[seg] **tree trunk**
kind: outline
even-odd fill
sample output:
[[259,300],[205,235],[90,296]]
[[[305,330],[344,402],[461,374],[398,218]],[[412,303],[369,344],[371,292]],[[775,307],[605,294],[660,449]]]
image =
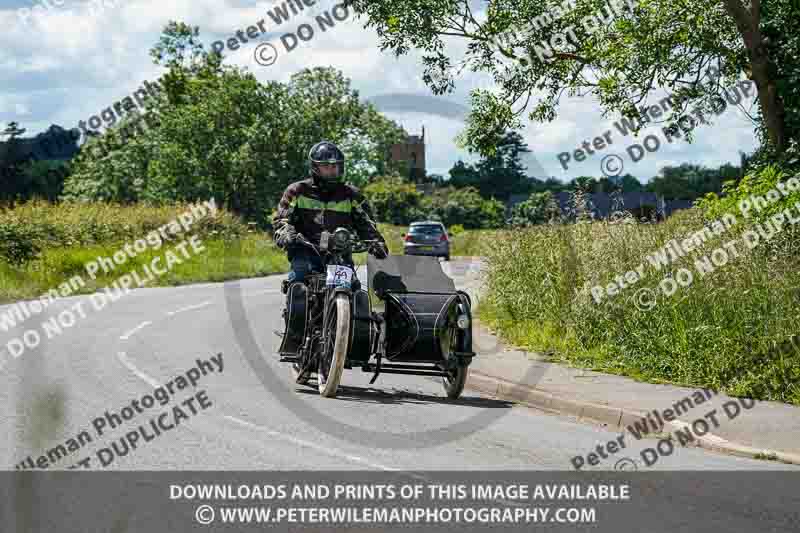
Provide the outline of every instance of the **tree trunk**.
[[769,138],[776,150],[780,153],[786,149],[785,114],[784,105],[778,90],[776,81],[773,77],[772,65],[759,27],[760,21],[760,0],[751,0],[750,13],[739,0],[722,0],[726,10],[735,22],[741,34],[749,57],[751,68],[751,78],[755,83],[757,88],[760,107]]

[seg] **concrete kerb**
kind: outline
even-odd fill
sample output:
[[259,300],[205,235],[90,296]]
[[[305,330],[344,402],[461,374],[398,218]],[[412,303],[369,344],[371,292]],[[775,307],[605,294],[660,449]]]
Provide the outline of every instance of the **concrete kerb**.
[[[574,416],[581,420],[588,420],[623,430],[630,424],[648,415],[638,411],[555,396],[547,392],[482,373],[471,368],[466,387],[490,394],[499,399],[515,402],[554,414]],[[776,450],[761,449],[730,441],[708,432],[703,436],[696,436],[694,442],[696,447],[737,456],[756,459],[769,458],[786,463],[800,465],[800,455]],[[683,429],[689,425],[679,420],[665,423],[664,428],[672,432]]]

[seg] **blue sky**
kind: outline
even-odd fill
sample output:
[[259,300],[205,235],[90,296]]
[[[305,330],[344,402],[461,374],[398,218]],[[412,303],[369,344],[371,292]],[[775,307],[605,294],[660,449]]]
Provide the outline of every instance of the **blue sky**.
[[[486,76],[461,75],[454,94],[434,97],[423,81],[419,55],[412,53],[397,59],[390,51],[381,52],[373,29],[363,29],[364,21],[352,15],[287,53],[279,38],[336,5],[333,0],[323,0],[278,26],[267,15],[268,11],[284,2],[236,0],[106,0],[105,6],[90,11],[89,4],[102,5],[102,0],[0,0],[0,71],[0,124],[16,120],[32,134],[38,133],[55,123],[69,129],[132,93],[146,80],[155,80],[164,72],[151,61],[148,53],[168,21],[172,19],[199,26],[207,50],[213,41],[229,38],[264,18],[267,32],[232,51],[225,50],[226,62],[248,68],[258,79],[286,81],[292,73],[305,67],[332,66],[343,71],[363,98],[387,103],[395,94],[420,95],[384,113],[415,135],[425,124],[428,172],[445,174],[456,160],[475,161],[477,157],[457,148],[454,138],[464,128],[457,111],[466,107],[470,88],[491,88]],[[620,139],[618,144],[563,171],[556,155],[579,148],[580,144],[612,128],[617,117],[603,117],[598,103],[591,97],[564,99],[556,120],[546,124],[525,123],[522,133],[536,159],[528,159],[529,174],[567,180],[579,175],[599,175],[602,156],[619,152],[626,170],[645,182],[663,166],[688,162],[710,166],[739,161],[739,151],[751,151],[756,147],[752,123],[736,108],[716,118],[713,125],[700,127],[692,144],[682,142],[664,145],[634,165],[623,149],[635,139]],[[259,66],[253,57],[257,44],[271,41],[279,51],[277,61],[269,67]],[[464,41],[452,40],[447,49],[455,59],[463,57]],[[24,22],[17,9],[38,6]],[[447,99],[438,107],[435,99]]]

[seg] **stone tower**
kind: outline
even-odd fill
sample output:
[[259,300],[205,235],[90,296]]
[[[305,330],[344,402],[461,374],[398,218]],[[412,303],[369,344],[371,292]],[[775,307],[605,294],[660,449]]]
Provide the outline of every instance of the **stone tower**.
[[396,144],[391,147],[391,152],[390,156],[392,161],[397,162],[405,161],[407,163],[409,174],[408,178],[413,182],[420,182],[425,178],[426,174],[425,149],[425,130],[423,125],[421,135],[409,135],[405,142]]

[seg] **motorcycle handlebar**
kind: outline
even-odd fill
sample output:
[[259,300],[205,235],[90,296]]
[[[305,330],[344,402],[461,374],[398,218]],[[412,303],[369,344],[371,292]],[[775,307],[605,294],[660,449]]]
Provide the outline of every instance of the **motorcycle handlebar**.
[[[354,241],[351,247],[351,253],[359,253],[368,252],[374,244],[381,243],[382,241],[375,239],[371,239],[367,240],[362,240]],[[298,242],[311,248],[319,255],[319,246],[316,245],[304,238],[302,239],[298,239],[297,243]]]

